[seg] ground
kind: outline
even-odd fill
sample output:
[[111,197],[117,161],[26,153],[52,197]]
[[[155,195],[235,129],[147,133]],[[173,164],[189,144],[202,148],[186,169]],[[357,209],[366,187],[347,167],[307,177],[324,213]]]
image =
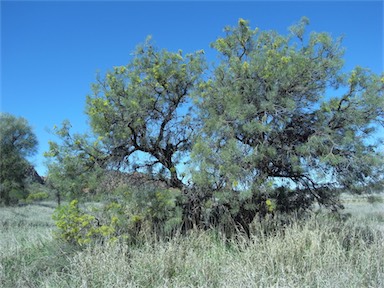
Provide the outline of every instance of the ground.
[[21,207],[0,207],[0,282],[4,288],[11,287],[349,287],[384,287],[384,194],[372,197],[344,195],[342,198],[346,208],[344,213],[352,215],[344,226],[328,218],[313,216],[304,224],[294,224],[281,233],[268,237],[259,232],[261,226],[255,223],[251,240],[236,239],[236,243],[223,241],[216,234],[194,232],[187,237],[177,237],[169,241],[157,241],[133,247],[122,244],[110,245],[99,245],[77,249],[59,242],[54,237],[55,226],[51,217],[55,206],[54,202],[43,202]]

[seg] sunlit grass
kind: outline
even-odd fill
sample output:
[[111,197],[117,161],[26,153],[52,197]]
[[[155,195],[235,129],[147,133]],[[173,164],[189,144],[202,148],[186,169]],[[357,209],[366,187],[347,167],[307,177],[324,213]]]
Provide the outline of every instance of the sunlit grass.
[[265,233],[265,227],[274,227],[273,222],[265,224],[255,222],[252,227],[252,236],[250,240],[240,236],[235,239],[226,240],[217,232],[203,232],[193,231],[187,236],[177,236],[170,240],[155,240],[132,246],[121,243],[105,245],[100,244],[76,250],[57,241],[52,235],[54,228],[51,218],[52,208],[40,206],[32,206],[8,208],[0,208],[0,279],[1,287],[349,287],[384,287],[384,237],[382,231],[383,223],[371,204],[358,213],[357,206],[348,207],[351,218],[344,223],[323,214],[312,215],[305,221],[293,220],[283,229],[269,229],[270,233]]
[[209,232],[196,232],[186,237],[177,237],[169,241],[158,241],[135,247],[119,244],[114,245],[89,247],[72,258],[68,272],[71,276],[69,283],[67,278],[56,277],[54,285],[61,286],[64,282],[73,287],[382,287],[384,283],[384,247],[382,235],[370,229],[362,231],[356,224],[348,223],[342,227],[336,223],[332,225],[330,221],[313,217],[304,224],[293,224],[282,232],[277,232],[273,235],[266,236],[261,233],[254,235],[250,241],[240,237],[235,240],[226,241],[215,233]]
[[[344,196],[343,200],[345,208],[343,213],[351,215],[356,222],[363,222],[382,230],[384,233],[384,194],[375,194],[373,195],[356,196],[346,195]],[[371,197],[375,200],[371,202],[369,197]]]
[[29,205],[31,206],[19,207],[0,207],[0,239],[1,255],[7,254],[11,255],[22,246],[32,246],[48,239],[52,239],[52,230],[55,226],[51,217],[53,210],[52,208],[41,206]]
[[55,228],[54,221],[50,218],[54,209],[43,204],[37,205],[30,205],[23,207],[0,207],[0,279],[1,287],[40,287],[39,282],[53,271],[62,269],[67,264],[64,249],[70,251],[69,247],[62,246],[55,240],[52,233]]

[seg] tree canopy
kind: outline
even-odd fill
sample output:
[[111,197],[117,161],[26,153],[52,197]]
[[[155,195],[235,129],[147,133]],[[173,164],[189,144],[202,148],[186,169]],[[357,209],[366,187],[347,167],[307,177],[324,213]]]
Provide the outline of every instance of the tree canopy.
[[[209,80],[201,86],[201,98],[199,109],[204,125],[202,136],[194,147],[194,154],[199,166],[198,180],[211,183],[213,188],[235,188],[240,185],[262,191],[272,184],[295,190],[305,197],[326,205],[337,205],[330,193],[336,188],[352,189],[376,180],[382,172],[382,155],[373,142],[368,140],[375,133],[377,126],[384,124],[384,78],[374,74],[367,69],[357,67],[349,73],[343,72],[341,39],[334,40],[326,33],[304,33],[309,19],[303,18],[298,24],[290,28],[290,32],[286,37],[275,32],[252,30],[247,21],[240,19],[237,27],[226,27],[225,36],[218,39],[211,45],[222,55]],[[297,197],[296,193],[291,193],[292,197]]]
[[37,139],[26,119],[19,117],[19,118],[7,113],[1,113],[0,116],[0,194],[0,202],[8,205],[25,196],[25,183],[26,173],[30,165],[26,158],[36,153],[37,149]]
[[[185,152],[190,150],[196,127],[192,110],[191,95],[201,80],[201,75],[204,66],[200,52],[185,55],[180,51],[174,53],[164,50],[158,51],[149,39],[144,44],[136,49],[133,60],[127,66],[114,67],[113,71],[107,73],[106,77],[97,81],[93,86],[93,95],[88,97],[86,112],[89,116],[94,133],[103,144],[110,156],[109,160],[116,164],[143,166],[151,169],[157,164],[169,174],[171,185],[180,188],[182,184],[180,177],[177,173],[176,167]],[[146,163],[132,163],[132,155],[136,152],[147,153],[149,157]]]

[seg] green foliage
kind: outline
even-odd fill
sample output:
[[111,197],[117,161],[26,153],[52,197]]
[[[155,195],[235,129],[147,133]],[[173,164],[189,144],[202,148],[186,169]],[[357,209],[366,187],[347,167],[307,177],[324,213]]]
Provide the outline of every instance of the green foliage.
[[[202,52],[184,55],[181,51],[174,53],[156,49],[151,40],[147,39],[144,45],[137,47],[132,60],[126,66],[114,67],[113,71],[108,72],[104,79],[99,78],[97,83],[93,85],[93,95],[87,97],[87,103],[86,112],[89,117],[93,131],[109,154],[111,163],[117,165],[155,168],[165,170],[172,186],[180,188],[182,183],[176,170],[176,166],[185,153],[190,152],[195,123],[191,109],[191,95],[199,83],[203,67]],[[148,161],[143,161],[139,158],[132,163],[133,157],[141,152],[146,154]]]
[[41,201],[49,198],[49,194],[45,192],[38,192],[36,193],[30,193],[26,199],[27,204],[28,203],[31,203],[37,201]]
[[101,208],[93,207],[90,212],[85,212],[85,208],[81,209],[77,200],[71,201],[69,205],[65,205],[58,208],[53,217],[59,230],[59,237],[67,242],[78,245],[83,245],[98,242],[113,242],[118,239],[130,242],[136,242],[153,233],[160,237],[172,235],[178,229],[181,227],[181,209],[176,205],[181,192],[174,189],[164,189],[148,188],[145,190],[134,189],[126,187],[121,187],[116,191],[112,200],[106,202]]
[[78,200],[73,200],[67,205],[58,207],[53,217],[59,230],[59,238],[60,238],[72,244],[79,245],[84,245],[92,242],[93,241],[103,240],[114,241],[115,225],[116,221],[113,217],[109,223],[103,225],[98,222],[98,220],[92,215],[82,212],[78,206]]
[[26,119],[22,118],[18,118],[12,115],[5,113],[1,113],[0,116],[0,194],[0,203],[4,203],[6,205],[13,203],[17,203],[20,199],[24,199],[28,194],[25,188],[26,172],[30,165],[25,157],[31,156],[36,153],[37,145],[37,139]]
[[[182,212],[181,207],[177,206],[180,202],[180,197],[181,195],[180,190],[174,189],[157,189],[154,191],[148,191],[143,196],[143,193],[134,193],[133,197],[137,198],[137,207],[143,210],[144,218],[147,222],[151,224],[152,228],[156,233],[169,235],[180,229],[180,226],[182,222]],[[146,203],[147,207],[145,210],[145,204]]]
[[[255,193],[280,195],[276,200],[276,209],[309,208],[314,201],[333,209],[339,209],[337,187],[349,189],[374,183],[382,178],[384,156],[368,138],[375,138],[376,128],[384,123],[384,87],[382,77],[358,66],[350,73],[342,73],[342,56],[341,39],[334,40],[326,33],[306,33],[305,29],[309,19],[303,18],[298,24],[290,28],[291,33],[285,36],[273,31],[261,32],[257,29],[252,30],[247,21],[240,19],[237,27],[226,27],[224,37],[218,38],[212,45],[221,55],[220,61],[207,81],[200,85],[200,97],[198,103],[203,129],[195,144],[192,154],[196,169],[193,176],[194,182],[200,185],[210,185],[212,190],[233,189],[233,183],[238,183],[237,190],[251,190]],[[269,181],[280,187],[287,187],[286,191],[265,188]],[[332,91],[335,97],[325,97],[326,91]],[[254,196],[255,201],[266,201],[262,197]]]
[[53,199],[53,195],[52,191],[48,186],[48,185],[38,183],[34,182],[36,183],[28,183],[27,187],[26,187],[29,193],[25,200],[26,203],[30,204],[35,202],[39,202],[45,200],[51,200]]
[[45,152],[45,156],[48,160],[47,167],[48,165],[47,185],[55,191],[59,204],[62,199],[68,199],[70,200],[84,197],[87,191],[92,193],[99,184],[102,179],[101,174],[104,168],[107,164],[106,157],[103,153],[99,140],[94,140],[87,135],[76,134],[72,135],[70,134],[71,125],[68,121],[64,121],[61,128],[55,127],[55,132],[62,142],[60,145],[58,143],[49,141],[49,151]]
[[[51,143],[47,155],[50,159],[48,181],[56,191],[59,203],[63,192],[71,199],[80,198],[86,191],[93,193],[106,171],[148,171],[152,176],[156,173],[167,179],[170,186],[181,190],[121,188],[116,200],[95,213],[101,224],[114,229],[108,237],[123,235],[136,239],[147,230],[162,235],[180,228],[205,227],[220,227],[226,232],[240,229],[249,235],[249,225],[257,215],[264,216],[282,213],[299,213],[312,209],[315,203],[333,210],[342,209],[339,197],[341,191],[358,191],[379,186],[383,178],[384,159],[377,136],[377,128],[384,123],[384,77],[358,66],[349,73],[343,72],[342,38],[334,39],[327,33],[306,32],[309,19],[303,17],[298,24],[290,27],[288,35],[251,28],[248,21],[240,18],[236,27],[225,27],[224,35],[211,44],[221,58],[211,72],[203,75],[206,66],[201,51],[190,54],[157,49],[150,39],[136,49],[128,65],[113,67],[92,86],[93,93],[87,97],[86,110],[93,132],[92,136],[71,134],[68,121],[55,131],[63,143]],[[182,163],[184,167],[192,185],[184,184],[179,169]],[[83,227],[83,231],[90,230],[92,226]]]

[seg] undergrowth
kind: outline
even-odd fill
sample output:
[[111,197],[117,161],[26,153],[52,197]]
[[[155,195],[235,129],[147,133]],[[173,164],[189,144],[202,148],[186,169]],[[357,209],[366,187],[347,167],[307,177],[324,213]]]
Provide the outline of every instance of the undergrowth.
[[147,235],[146,241],[134,244],[121,240],[82,246],[66,244],[54,237],[52,233],[55,229],[50,218],[53,210],[46,207],[36,206],[25,206],[0,211],[1,216],[0,282],[2,287],[384,287],[384,238],[382,230],[373,224],[373,220],[351,217],[347,221],[323,213],[310,215],[307,219],[292,218],[284,222],[269,219],[252,223],[250,240],[241,234],[229,239],[217,231],[202,231],[192,230],[186,235],[179,235],[169,239],[161,239]]

